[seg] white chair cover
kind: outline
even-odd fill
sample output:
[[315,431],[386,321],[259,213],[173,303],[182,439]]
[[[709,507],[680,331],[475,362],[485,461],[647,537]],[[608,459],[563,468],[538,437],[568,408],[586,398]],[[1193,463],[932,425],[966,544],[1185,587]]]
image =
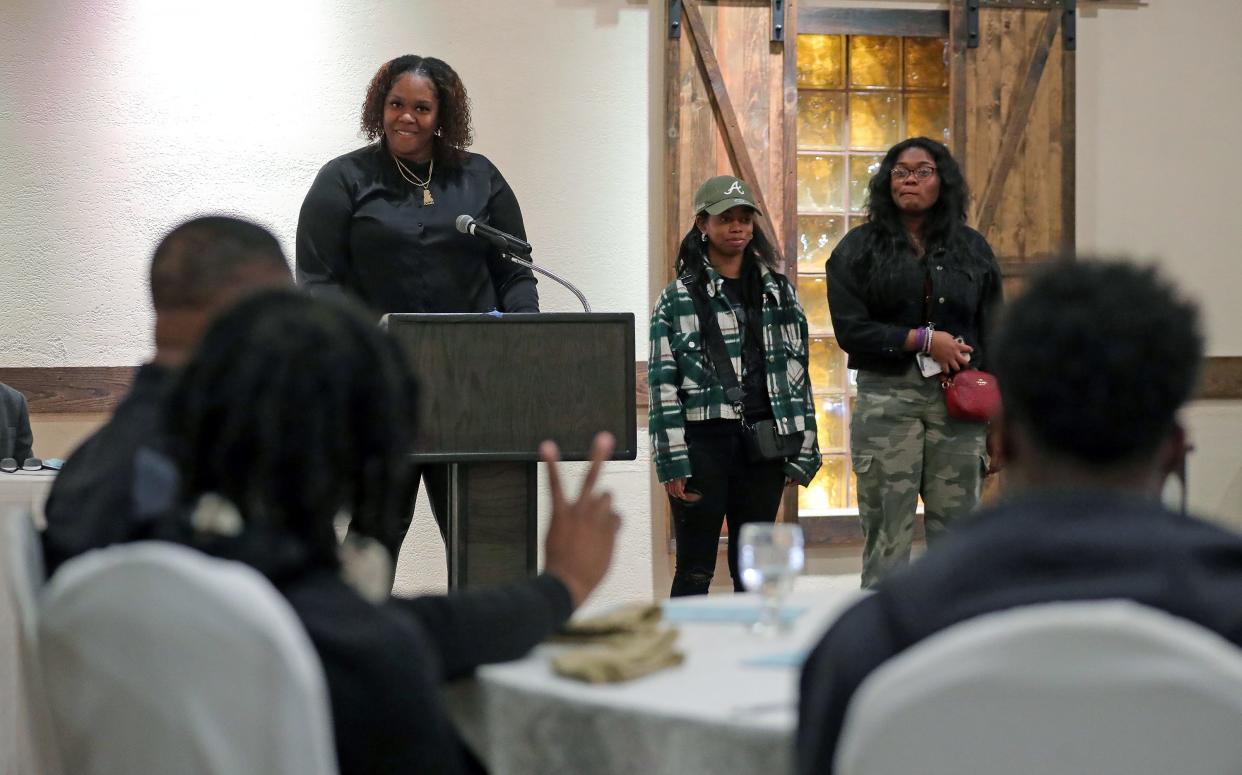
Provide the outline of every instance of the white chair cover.
[[337,772],[329,705],[321,663],[294,612],[269,582],[253,569],[171,544],[148,542],[103,549],[66,563],[49,584],[41,619],[40,649],[59,746],[66,770],[77,775],[132,775],[136,773],[316,775]]
[[51,738],[49,718],[39,668],[37,645],[37,597],[44,578],[42,554],[29,507],[6,506],[0,510],[0,773],[18,773],[34,775],[53,775],[59,771]]
[[1126,600],[1039,605],[990,615],[949,628],[888,662],[864,681],[849,707],[834,766],[838,775],[1004,773],[1008,775],[1213,775],[1242,772],[1242,651],[1216,634],[1165,613]]

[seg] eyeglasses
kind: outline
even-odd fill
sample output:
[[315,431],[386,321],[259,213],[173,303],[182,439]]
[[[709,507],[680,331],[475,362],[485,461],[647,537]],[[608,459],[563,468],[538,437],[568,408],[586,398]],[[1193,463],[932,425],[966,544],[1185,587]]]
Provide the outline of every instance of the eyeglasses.
[[894,167],[891,172],[891,176],[898,181],[903,181],[912,174],[918,181],[924,181],[929,179],[935,175],[937,171],[935,167],[929,166],[921,166],[912,170],[905,167]]

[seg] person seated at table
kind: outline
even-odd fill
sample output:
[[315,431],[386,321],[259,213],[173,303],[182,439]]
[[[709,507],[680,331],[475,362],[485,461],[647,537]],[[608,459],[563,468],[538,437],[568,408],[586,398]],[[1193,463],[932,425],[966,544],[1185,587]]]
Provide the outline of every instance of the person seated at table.
[[29,420],[28,406],[25,396],[17,390],[0,382],[0,458],[13,458],[19,466],[32,455],[33,436]]
[[[415,599],[390,597],[390,576],[380,571],[377,594],[368,600],[342,577],[356,569],[340,560],[355,539],[340,547],[333,527],[337,515],[348,515],[371,536],[386,535],[412,511],[416,489],[408,454],[417,429],[418,386],[396,343],[357,309],[290,291],[265,291],[237,304],[213,325],[169,395],[165,419],[181,482],[183,518],[171,519],[171,532],[186,531],[181,540],[213,555],[247,563],[265,574],[290,603],[306,628],[325,668],[341,773],[458,772],[469,764],[439,697],[439,685],[482,664],[516,659],[559,628],[599,583],[610,565],[619,519],[612,510],[610,493],[597,491],[595,483],[614,443],[608,434],[597,436],[580,496],[571,502],[562,493],[554,443],[542,447],[552,493],[552,513],[545,540],[545,573],[535,578],[508,585]],[[363,539],[384,557],[388,556],[374,539]]]
[[261,226],[233,217],[209,216],[190,219],[171,230],[156,247],[150,266],[150,290],[155,313],[154,331],[155,353],[153,359],[139,368],[129,392],[120,402],[112,417],[69,456],[52,486],[45,507],[47,527],[43,535],[45,561],[49,574],[66,560],[88,550],[145,536],[150,523],[139,518],[133,498],[134,460],[142,447],[158,447],[161,433],[161,400],[175,372],[187,359],[208,324],[222,310],[255,289],[293,285],[290,269],[276,237]]
[[797,754],[799,773],[829,773],[848,704],[863,680],[886,661],[943,629],[979,616],[1019,606],[1062,601],[1128,599],[1189,620],[1242,646],[1242,535],[1165,509],[1159,499],[1163,482],[1185,460],[1185,433],[1175,416],[1195,388],[1205,351],[1196,308],[1152,270],[1120,262],[1066,261],[1040,274],[1002,316],[992,362],[1002,394],[1003,416],[994,422],[1009,475],[1003,500],[969,520],[913,566],[890,577],[835,622],[805,661],[801,678]]

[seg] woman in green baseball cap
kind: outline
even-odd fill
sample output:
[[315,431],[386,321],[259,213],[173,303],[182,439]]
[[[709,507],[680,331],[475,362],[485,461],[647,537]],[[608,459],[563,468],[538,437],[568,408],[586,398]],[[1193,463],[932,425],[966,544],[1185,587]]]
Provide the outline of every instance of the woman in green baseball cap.
[[649,369],[649,426],[657,472],[668,493],[677,543],[677,558],[671,596],[706,594],[713,576],[722,522],[728,521],[728,562],[735,590],[743,590],[738,572],[736,537],[745,522],[774,522],[785,485],[808,484],[820,465],[807,367],[808,325],[791,283],[778,270],[779,262],[772,245],[754,221],[758,212],[749,184],[727,174],[704,181],[694,197],[695,221],[680,244],[675,266],[680,277],[664,289],[651,316]]

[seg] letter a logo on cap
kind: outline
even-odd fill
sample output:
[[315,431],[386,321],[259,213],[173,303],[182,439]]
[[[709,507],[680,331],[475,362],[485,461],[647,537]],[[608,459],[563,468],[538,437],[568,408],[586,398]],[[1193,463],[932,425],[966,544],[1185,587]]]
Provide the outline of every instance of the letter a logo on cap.
[[722,193],[726,195],[733,193],[737,193],[741,195],[745,194],[740,181],[734,181],[732,185]]

